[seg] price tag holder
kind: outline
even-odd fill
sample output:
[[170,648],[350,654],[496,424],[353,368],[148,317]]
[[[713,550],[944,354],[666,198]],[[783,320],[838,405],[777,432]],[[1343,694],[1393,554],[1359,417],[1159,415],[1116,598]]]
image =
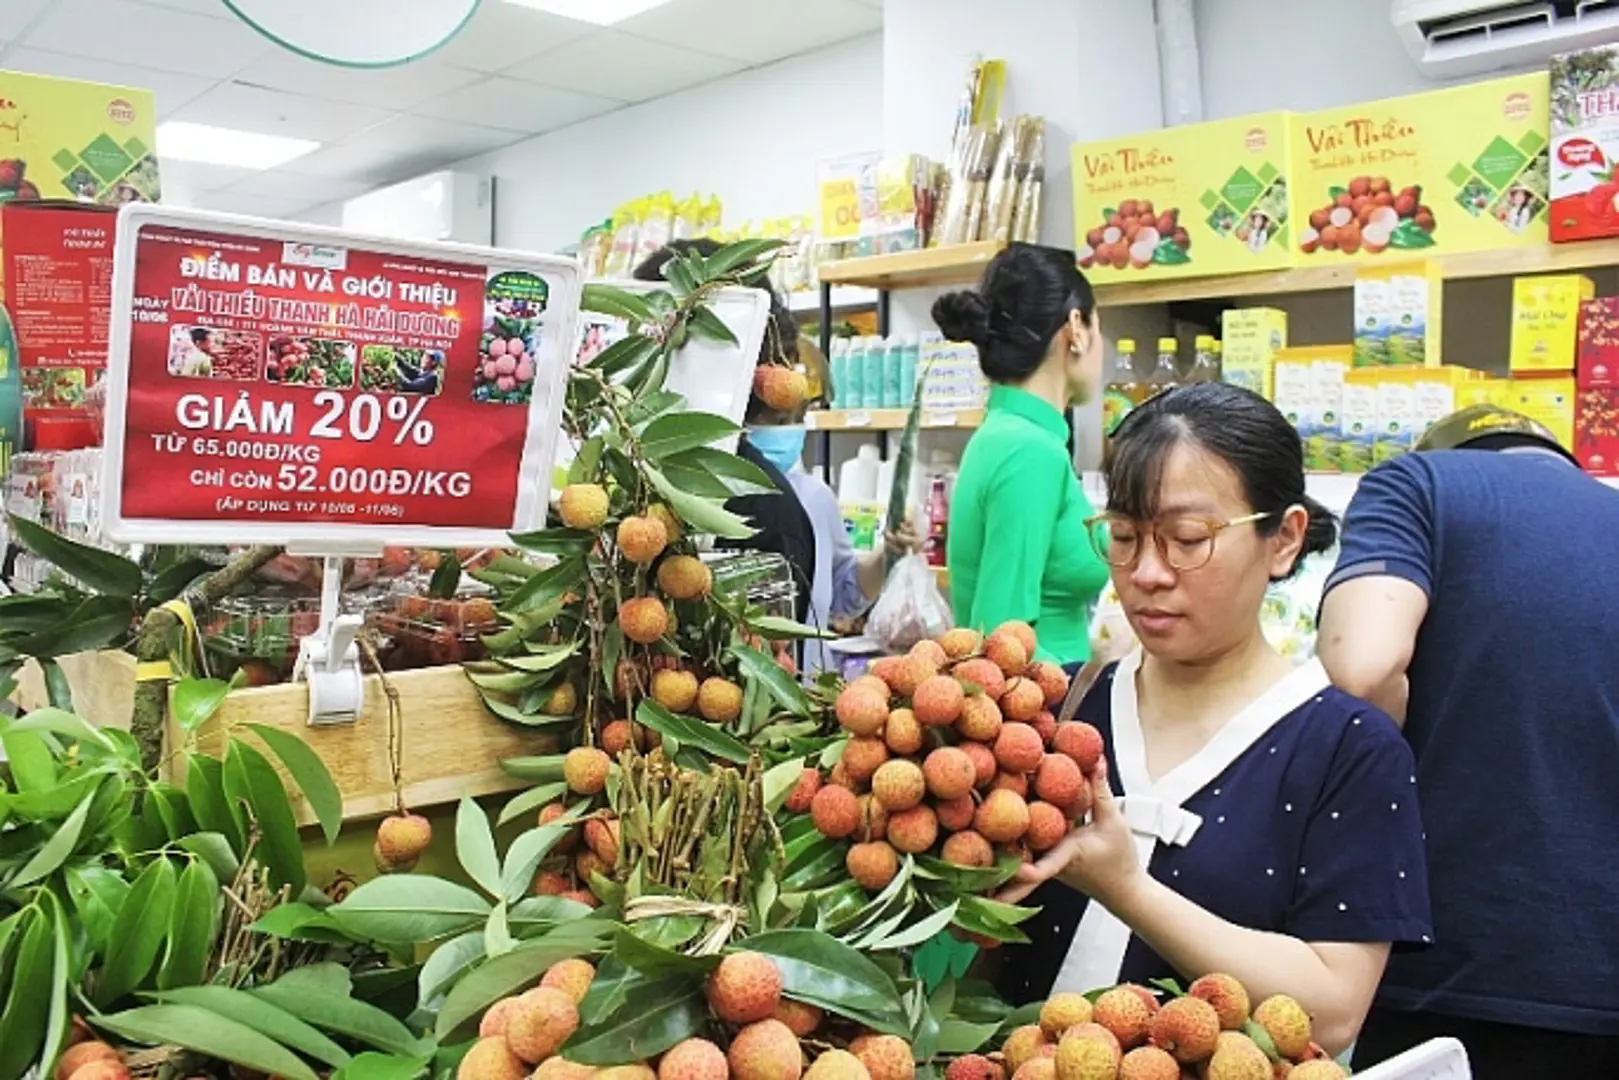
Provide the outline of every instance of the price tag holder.
[[565,381],[577,333],[580,278],[575,261],[460,245],[394,241],[310,226],[133,204],[122,209],[115,248],[103,488],[105,531],[118,542],[277,543],[326,552],[368,551],[384,546],[481,547],[505,545],[509,532],[542,528],[561,425]]
[[861,410],[847,413],[845,419],[845,426],[849,428],[859,428],[870,427],[872,423],[872,417],[870,412]]
[[860,201],[856,179],[852,176],[835,176],[820,182],[820,237],[825,240],[845,240],[857,238],[859,234],[860,214]]
[[932,412],[924,414],[922,426],[932,428],[953,428],[957,426],[958,418],[956,412]]

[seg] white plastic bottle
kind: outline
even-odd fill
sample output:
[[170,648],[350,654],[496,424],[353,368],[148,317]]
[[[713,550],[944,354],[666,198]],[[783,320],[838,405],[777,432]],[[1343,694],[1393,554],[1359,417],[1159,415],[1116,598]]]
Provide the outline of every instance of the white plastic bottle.
[[843,464],[839,473],[838,495],[841,502],[847,503],[862,502],[875,502],[878,498],[878,476],[881,465],[880,452],[875,444],[867,443],[859,447],[856,456]]
[[862,337],[851,338],[848,344],[844,384],[839,390],[840,408],[846,410],[857,410],[865,407],[864,390],[867,356],[866,339]]

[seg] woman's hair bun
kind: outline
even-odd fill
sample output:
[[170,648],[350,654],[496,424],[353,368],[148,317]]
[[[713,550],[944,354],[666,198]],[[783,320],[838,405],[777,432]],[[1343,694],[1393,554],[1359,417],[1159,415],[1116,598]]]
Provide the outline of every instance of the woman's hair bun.
[[1339,529],[1336,515],[1317,500],[1307,495],[1300,500],[1308,515],[1308,520],[1301,552],[1301,561],[1304,556],[1322,553],[1330,550],[1337,541]]
[[982,348],[987,344],[990,334],[990,305],[980,293],[970,290],[959,290],[944,294],[935,301],[931,311],[933,319],[947,339],[971,343]]

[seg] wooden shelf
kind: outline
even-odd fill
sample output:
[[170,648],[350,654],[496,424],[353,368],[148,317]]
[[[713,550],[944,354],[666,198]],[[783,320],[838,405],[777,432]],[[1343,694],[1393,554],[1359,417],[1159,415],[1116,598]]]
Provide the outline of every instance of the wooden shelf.
[[821,282],[878,289],[892,289],[976,283],[985,266],[1005,245],[994,242],[980,242],[822,263],[817,270]]
[[[835,313],[875,308],[878,303],[878,290],[871,288],[848,286],[839,286],[832,290],[832,308]],[[818,316],[820,312],[820,302],[819,289],[809,291],[794,292],[788,296],[788,307],[796,316]]]
[[[814,410],[806,414],[806,425],[809,430],[825,432],[842,431],[904,431],[909,415],[908,409],[857,410]],[[983,417],[983,409],[949,411],[923,411],[920,427],[929,430],[972,430],[978,427]]]
[[[1390,262],[1422,261],[1421,253],[1411,253],[1410,259],[1402,257],[1365,260],[1361,262],[1298,267],[1280,271],[1098,286],[1096,291],[1100,306],[1111,307],[1315,292],[1352,288],[1358,267],[1375,267]],[[1531,248],[1495,250],[1433,257],[1446,281],[1577,271],[1619,264],[1619,240],[1600,240]]]

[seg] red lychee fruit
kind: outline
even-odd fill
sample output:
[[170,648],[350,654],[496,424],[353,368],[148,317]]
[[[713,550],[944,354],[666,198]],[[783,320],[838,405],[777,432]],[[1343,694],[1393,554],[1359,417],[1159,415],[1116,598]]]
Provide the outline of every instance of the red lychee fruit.
[[1196,1064],[1206,1060],[1213,1055],[1221,1028],[1219,1017],[1212,1005],[1201,999],[1187,996],[1170,1000],[1152,1018],[1149,1025],[1149,1036],[1153,1045],[1170,1053],[1183,1065]]
[[945,1070],[945,1080],[1006,1080],[1006,1072],[1000,1064],[981,1054],[968,1054],[951,1061]]
[[509,1046],[504,1036],[481,1038],[463,1057],[457,1071],[457,1080],[525,1080],[530,1071]]
[[616,538],[619,551],[632,563],[643,566],[650,565],[667,548],[668,540],[666,531],[660,519],[644,516],[632,516],[624,519],[617,528]]
[[767,1019],[745,1026],[732,1041],[727,1056],[733,1080],[800,1080],[803,1072],[803,1055],[797,1038],[789,1028],[779,1020]]
[[1043,662],[1035,662],[1024,674],[1041,688],[1046,708],[1055,708],[1066,698],[1070,683],[1069,678],[1062,668],[1054,664]]
[[823,1011],[818,1007],[783,997],[774,1014],[774,1018],[782,1022],[800,1039],[808,1037],[818,1029],[823,1019]]
[[934,807],[940,826],[948,831],[955,832],[971,828],[976,812],[976,803],[969,793],[953,799],[936,801]]
[[563,874],[553,869],[541,869],[536,875],[531,887],[531,892],[537,896],[560,896],[572,887],[571,881]]
[[944,860],[955,865],[966,867],[989,867],[994,865],[995,857],[991,845],[987,839],[975,831],[965,830],[954,833],[946,839],[942,849],[942,856]]
[[908,810],[920,804],[928,789],[922,769],[913,762],[905,759],[894,759],[886,762],[877,769],[872,779],[872,792],[876,799],[890,812]]
[[956,729],[964,738],[986,743],[994,741],[999,734],[1003,721],[1000,711],[994,700],[987,695],[970,697],[964,702],[961,715],[956,724]]
[[1032,852],[1039,853],[1050,849],[1062,841],[1069,831],[1069,822],[1060,809],[1048,803],[1036,801],[1028,804],[1029,826],[1024,840]]
[[896,670],[903,658],[895,656],[885,656],[875,660],[870,664],[868,675],[882,681],[891,693]]
[[1041,1030],[1049,1040],[1059,1040],[1063,1034],[1077,1025],[1091,1022],[1092,1010],[1089,1000],[1082,994],[1071,992],[1060,992],[1051,995],[1041,1009],[1039,1015]]
[[676,601],[691,601],[706,595],[711,591],[713,578],[710,569],[700,558],[684,555],[674,555],[664,560],[659,566],[657,573],[658,586],[663,593]]
[[913,1080],[915,1069],[913,1047],[903,1039],[892,1035],[869,1034],[858,1037],[850,1043],[849,1049],[864,1066],[871,1080]]
[[660,600],[650,597],[640,597],[625,601],[618,611],[617,620],[621,630],[629,640],[638,644],[649,645],[663,637],[671,628],[672,621],[668,611]]
[[1064,754],[1054,753],[1043,756],[1034,775],[1034,791],[1039,798],[1065,811],[1080,803],[1084,803],[1084,809],[1088,809],[1090,800],[1087,782],[1074,760]]
[[1037,638],[1034,629],[1026,622],[1015,620],[1010,620],[997,627],[995,633],[1008,635],[1016,639],[1022,647],[1027,655],[1032,659],[1037,649]]
[[532,1067],[554,1055],[579,1026],[579,1017],[576,1002],[568,993],[558,989],[541,986],[520,996],[508,1015],[504,1038],[511,1051]]
[[1084,775],[1089,776],[1094,770],[1103,753],[1103,742],[1099,731],[1088,723],[1071,721],[1058,725],[1053,741],[1053,747],[1057,752],[1067,755],[1075,761]]
[[[556,823],[567,814],[567,808],[563,802],[559,801],[548,804],[541,809],[537,817],[537,825],[542,827]],[[552,849],[558,853],[566,853],[573,849],[579,837],[579,830],[575,828],[567,831]],[[566,757],[563,764],[566,768]]]
[[823,785],[823,779],[819,771],[813,768],[804,768],[784,804],[785,808],[791,813],[803,813],[808,811],[813,798]]
[[1005,676],[1017,675],[1026,669],[1032,657],[1018,636],[1006,631],[997,631],[985,641],[985,657],[996,665]]
[[793,413],[801,407],[808,398],[808,381],[802,373],[777,365],[763,365],[755,369],[754,380],[754,394],[771,409],[781,413]]
[[960,747],[946,746],[933,750],[924,761],[923,770],[928,789],[936,799],[951,800],[968,794],[976,784],[976,770],[972,759],[966,751]]
[[889,715],[888,699],[886,695],[879,695],[866,686],[851,685],[844,688],[837,697],[834,708],[840,724],[854,735],[863,736],[875,736],[881,731]]
[[889,683],[895,693],[905,697],[913,696],[922,683],[938,673],[938,666],[934,664],[926,657],[912,654],[900,659],[899,663],[893,668]]
[[1180,1080],[1182,1071],[1174,1056],[1163,1050],[1153,1046],[1137,1047],[1124,1056],[1120,1063],[1118,1077],[1122,1080]]
[[936,675],[923,680],[912,697],[914,712],[920,722],[926,726],[942,727],[955,723],[962,713],[965,700],[965,695],[962,685],[952,676]]
[[710,722],[724,724],[735,722],[740,716],[744,701],[744,694],[741,688],[729,680],[717,677],[711,677],[703,681],[698,693],[697,706],[699,715]]
[[982,693],[993,701],[998,700],[1004,692],[1006,687],[1005,675],[994,662],[986,658],[973,658],[957,664],[953,671],[954,678],[962,682],[977,687]]
[[1249,1019],[1251,1004],[1246,990],[1241,983],[1230,975],[1219,973],[1210,973],[1194,981],[1188,989],[1188,995],[1208,1002],[1214,1008],[1223,1031],[1241,1031]]
[[770,1018],[780,1000],[782,985],[781,972],[773,960],[761,953],[741,951],[727,954],[708,979],[704,989],[711,1007],[721,1019],[733,1024],[745,1024]]
[[581,795],[595,795],[604,790],[613,763],[606,753],[593,747],[575,747],[565,755],[563,763],[563,777],[571,791]]
[[878,892],[892,882],[899,869],[898,856],[893,847],[882,839],[851,845],[846,857],[846,868],[851,878],[868,891]]
[[58,1062],[55,1073],[56,1080],[68,1080],[78,1069],[95,1061],[105,1061],[114,1063],[122,1067],[122,1061],[117,1051],[110,1045],[100,1041],[92,1040],[77,1043],[64,1052]]
[[1029,808],[1025,800],[1013,792],[1001,789],[991,792],[980,806],[975,817],[975,830],[993,843],[1002,844],[1012,843],[1022,838],[1029,828],[1030,822]]
[[584,835],[587,844],[606,866],[610,867],[616,864],[620,843],[620,828],[617,820],[594,818],[586,822],[584,829]]
[[1057,721],[1054,715],[1048,711],[1041,711],[1034,719],[1028,722],[1035,729],[1040,736],[1044,745],[1048,747],[1052,745],[1056,731]]
[[657,1080],[728,1080],[729,1069],[724,1052],[711,1041],[697,1036],[680,1042],[664,1053],[658,1065]]
[[1008,682],[1006,690],[998,702],[1004,715],[1009,719],[1026,723],[1032,720],[1044,710],[1044,696],[1038,685],[1031,680],[1021,677],[1015,677]]
[[581,958],[568,958],[560,961],[550,967],[543,976],[540,986],[560,990],[569,995],[576,1003],[581,1002],[588,991],[595,977],[596,970],[588,961]]
[[870,793],[858,796],[861,818],[853,837],[857,841],[864,842],[885,839],[890,812]]
[[1008,1068],[1015,1074],[1016,1070],[1028,1061],[1038,1057],[1048,1044],[1038,1024],[1027,1024],[1019,1027],[1009,1034],[1003,1045],[1002,1052]]
[[517,997],[508,997],[498,1001],[488,1009],[480,1020],[479,1037],[484,1038],[499,1036],[503,1037],[510,1014],[517,1002]]
[[993,749],[1000,766],[1007,771],[1019,774],[1029,773],[1036,769],[1045,755],[1043,742],[1034,728],[1025,723],[1009,722],[1002,726],[996,738]]
[[863,785],[871,780],[877,770],[889,757],[887,746],[880,738],[855,736],[848,740],[841,760],[848,772],[850,779],[856,783]]
[[971,759],[975,771],[974,788],[986,789],[996,778],[998,771],[998,763],[991,748],[983,743],[970,741],[960,744],[959,748]]
[[948,659],[952,661],[964,660],[977,654],[982,646],[982,636],[975,630],[959,628],[948,632],[938,639],[938,643]]
[[639,749],[644,746],[644,734],[639,727],[624,719],[612,720],[603,727],[599,740],[602,749],[612,758],[616,758],[633,744]]
[[432,835],[431,824],[426,818],[413,814],[401,814],[386,818],[379,824],[375,850],[381,861],[391,868],[404,869],[414,865],[430,844]]
[[991,790],[1006,790],[1026,799],[1029,793],[1028,778],[1023,774],[1002,771],[997,773],[995,780],[991,783]]
[[565,525],[572,530],[594,531],[605,523],[609,507],[609,498],[604,488],[596,484],[574,484],[563,488],[559,504],[560,515]]
[[925,741],[924,729],[911,709],[898,708],[891,711],[883,727],[883,737],[886,744],[893,753],[903,755],[911,755],[920,751]]
[[941,645],[936,641],[924,639],[912,647],[909,655],[923,658],[937,671],[943,669],[951,660]]
[[933,808],[923,805],[906,810],[890,814],[886,834],[888,842],[899,851],[912,854],[920,854],[932,848],[938,837],[938,823]]
[[835,839],[842,839],[852,834],[860,824],[861,815],[859,802],[856,796],[846,788],[834,785],[828,785],[821,788],[811,799],[810,811],[814,825],[823,835]]
[[1122,1049],[1132,1049],[1146,1042],[1153,1010],[1132,987],[1122,986],[1107,990],[1093,1002],[1094,1021],[1112,1034]]

